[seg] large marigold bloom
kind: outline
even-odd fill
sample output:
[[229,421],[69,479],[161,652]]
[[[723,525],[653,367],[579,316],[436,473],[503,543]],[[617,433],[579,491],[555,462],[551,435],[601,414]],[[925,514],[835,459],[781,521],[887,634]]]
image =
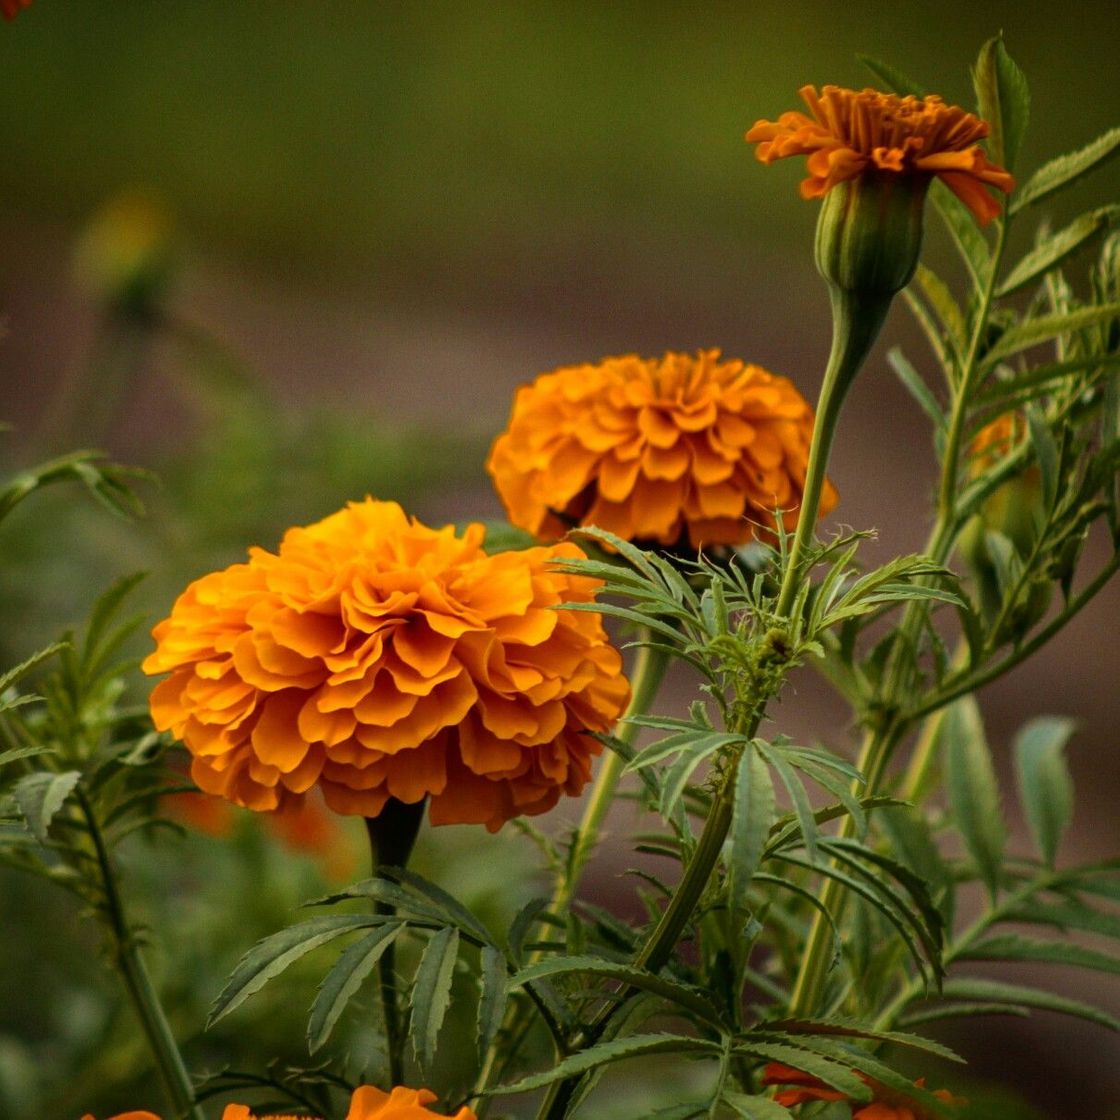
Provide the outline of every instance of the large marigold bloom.
[[[797,524],[813,423],[812,409],[789,380],[736,359],[721,359],[718,349],[692,355],[670,352],[655,360],[631,355],[607,358],[597,364],[562,367],[518,390],[508,428],[494,443],[487,466],[512,523],[546,539],[561,535],[573,525],[595,525],[625,539],[666,546],[739,545],[774,528],[777,509],[787,530]],[[820,510],[825,514],[836,502],[836,491],[827,483]]]
[[407,517],[397,504],[365,499],[309,527],[289,529],[276,553],[253,548],[249,560],[191,583],[153,633],[158,649],[143,662],[146,673],[171,672],[152,692],[151,708],[156,727],[173,732],[193,754],[192,777],[203,790],[258,811],[285,808],[318,784],[330,809],[375,818],[390,798],[413,805],[428,796],[433,824],[478,822],[493,830],[515,815],[541,813],[585,785],[598,744],[586,731],[605,731],[621,713],[629,692],[620,661],[595,612],[557,610],[563,602],[590,602],[599,581],[557,571],[554,564],[584,555],[572,544],[486,555],[481,525],[433,530]]
[[[819,1079],[793,1067],[777,1062],[766,1065],[762,1079],[763,1086],[792,1086],[780,1090],[774,1096],[775,1102],[787,1108],[806,1103],[820,1101],[834,1102],[843,1101],[856,1105],[850,1096],[827,1085]],[[873,1089],[874,1099],[866,1104],[859,1104],[851,1114],[851,1120],[937,1120],[934,1115],[904,1095],[877,1082],[863,1074],[858,1075]],[[935,1098],[950,1105],[963,1105],[965,1101],[942,1089],[932,1092]],[[915,1087],[924,1088],[925,1081],[924,1077],[915,1082]]]
[[804,198],[820,198],[839,183],[873,173],[889,177],[940,178],[966,205],[982,225],[998,215],[1000,207],[986,187],[1009,192],[1015,184],[1009,172],[990,162],[976,143],[990,134],[988,124],[959,107],[947,105],[938,96],[902,97],[869,89],[857,91],[826,84],[819,94],[813,85],[805,85],[799,91],[812,116],[796,111],[783,113],[776,122],[760,119],[746,134],[747,141],[759,144],[755,155],[765,163],[792,156],[807,155],[808,176],[799,187]]

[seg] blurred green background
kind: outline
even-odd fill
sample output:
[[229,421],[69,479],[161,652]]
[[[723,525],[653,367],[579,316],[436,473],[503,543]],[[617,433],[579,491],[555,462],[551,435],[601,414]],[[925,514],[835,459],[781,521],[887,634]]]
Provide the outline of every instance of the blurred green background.
[[[797,106],[802,83],[867,84],[857,53],[879,56],[956,103],[972,105],[968,68],[982,40],[1000,31],[1031,82],[1034,111],[1020,166],[1025,171],[1120,122],[1117,5],[730,3],[388,3],[197,0],[39,0],[0,32],[0,414],[16,426],[5,439],[8,466],[91,443],[159,471],[162,488],[146,487],[150,518],[132,527],[58,494],[16,514],[0,539],[3,652],[10,661],[78,621],[105,582],[127,570],[151,569],[144,605],[157,617],[187,580],[369,491],[436,521],[500,514],[481,470],[487,444],[503,423],[514,387],[544,369],[614,353],[716,345],[792,377],[812,396],[829,342],[826,300],[810,259],[816,207],[797,198],[798,166],[762,167],[741,138],[753,121]],[[0,879],[0,1116],[70,1120],[84,1107],[126,1108],[121,1095],[77,1099],[42,1075],[43,1063],[82,1087],[141,1074],[118,1055],[129,1025],[111,1017],[112,987],[60,928],[62,904]],[[1120,606],[1115,590],[1041,658],[984,695],[998,744],[1026,717],[1043,711],[1084,716],[1076,753],[1083,854],[1115,855],[1115,728],[1120,725],[1112,647]],[[876,358],[849,403],[835,468],[844,523],[879,527],[883,556],[920,547],[933,460],[917,410]],[[981,1076],[1053,1120],[1116,1116],[1117,1044],[1093,1028],[1041,1015],[1024,1025],[982,1024],[957,1038]],[[284,871],[238,938],[211,922],[216,953],[235,954],[299,899],[307,871]],[[813,735],[844,719],[810,678],[781,715]],[[1063,197],[1053,219],[1120,196],[1116,164]],[[160,964],[182,992],[186,1021],[214,994],[171,952]],[[148,854],[136,852],[137,874],[156,913],[175,911]],[[298,1040],[305,999],[297,985],[288,1016],[273,1006],[270,1037]],[[217,913],[243,890],[231,867],[211,882]],[[886,330],[920,362],[922,346],[900,310]],[[190,848],[175,890],[192,890],[191,859],[215,860]],[[930,222],[929,259],[946,260],[940,229]],[[471,839],[449,841],[456,860],[469,865]],[[506,896],[483,877],[471,897]],[[268,846],[246,823],[242,844]]]

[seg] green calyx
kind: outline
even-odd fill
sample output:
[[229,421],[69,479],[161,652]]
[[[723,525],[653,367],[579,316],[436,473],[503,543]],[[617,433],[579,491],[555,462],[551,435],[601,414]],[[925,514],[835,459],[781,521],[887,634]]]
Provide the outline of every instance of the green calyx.
[[929,182],[926,176],[891,173],[867,173],[857,178],[837,184],[825,196],[817,227],[815,248],[817,267],[824,278],[839,291],[869,296],[888,297],[903,289],[913,276],[921,249],[923,208]]

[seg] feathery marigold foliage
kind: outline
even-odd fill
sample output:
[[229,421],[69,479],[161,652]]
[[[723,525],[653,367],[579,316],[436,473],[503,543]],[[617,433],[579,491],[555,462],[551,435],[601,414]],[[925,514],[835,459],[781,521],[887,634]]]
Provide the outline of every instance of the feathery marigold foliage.
[[157,728],[173,731],[193,754],[192,776],[202,789],[258,811],[287,807],[317,784],[335,812],[377,817],[390,797],[411,804],[429,796],[432,823],[485,823],[492,831],[516,815],[541,813],[585,785],[598,744],[588,733],[609,729],[629,695],[618,652],[611,646],[596,612],[558,610],[559,604],[591,602],[598,581],[557,571],[554,562],[583,556],[572,543],[490,555],[483,550],[483,526],[433,530],[406,516],[397,504],[366,499],[309,527],[289,529],[276,553],[253,548],[249,561],[206,576],[189,586],[154,632],[158,649],[143,662],[147,673],[172,673],[152,691],[151,708]]
[[989,135],[989,125],[964,109],[945,104],[939,96],[902,97],[868,88],[858,91],[826,84],[819,94],[813,85],[805,85],[799,92],[812,116],[794,110],[782,114],[777,121],[760,120],[745,134],[748,142],[757,143],[756,157],[765,164],[789,156],[806,155],[808,175],[800,187],[803,198],[820,198],[839,183],[870,174],[886,177],[907,176],[927,180],[937,176],[959,197],[982,225],[1000,213],[999,205],[986,188],[993,187],[1006,193],[1015,186],[1011,174],[989,161],[977,142]]
[[[508,428],[494,443],[487,466],[512,523],[536,535],[554,539],[573,526],[596,526],[627,540],[671,547],[732,546],[772,535],[778,510],[786,530],[797,524],[813,423],[812,409],[789,380],[737,359],[723,359],[715,348],[692,355],[672,352],[654,360],[627,355],[554,370],[518,390]],[[836,491],[829,484],[820,508],[824,514],[836,504]]]

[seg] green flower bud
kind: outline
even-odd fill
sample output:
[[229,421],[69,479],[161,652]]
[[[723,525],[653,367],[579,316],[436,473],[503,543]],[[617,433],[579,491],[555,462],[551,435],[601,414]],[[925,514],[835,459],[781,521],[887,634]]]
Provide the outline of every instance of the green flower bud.
[[825,196],[817,225],[815,249],[818,270],[829,283],[841,291],[873,297],[890,297],[909,284],[917,265],[921,246],[923,209],[930,179],[924,177],[866,173],[860,177],[836,184]]

